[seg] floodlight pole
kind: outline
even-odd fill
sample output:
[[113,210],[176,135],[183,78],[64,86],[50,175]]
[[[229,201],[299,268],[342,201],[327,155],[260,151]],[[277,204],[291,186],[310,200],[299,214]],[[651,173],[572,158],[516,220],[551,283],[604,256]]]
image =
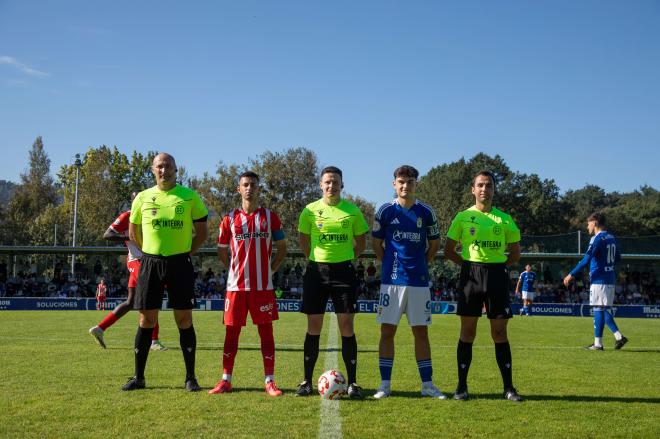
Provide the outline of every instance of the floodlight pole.
[[[78,198],[79,174],[81,165],[80,154],[75,154],[76,159],[74,163],[76,167],[75,193],[74,198],[74,215],[73,224],[72,243],[72,247],[76,247],[77,218]],[[75,280],[75,252],[71,259],[71,277]]]

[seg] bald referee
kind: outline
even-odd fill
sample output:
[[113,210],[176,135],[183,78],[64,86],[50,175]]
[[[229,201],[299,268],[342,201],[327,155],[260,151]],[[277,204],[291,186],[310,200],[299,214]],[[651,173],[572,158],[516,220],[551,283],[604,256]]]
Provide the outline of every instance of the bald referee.
[[195,376],[196,334],[193,326],[192,313],[195,303],[193,284],[194,280],[191,256],[208,237],[207,218],[208,212],[199,195],[193,190],[176,183],[177,168],[174,157],[166,153],[159,153],[153,160],[152,169],[157,185],[138,194],[132,204],[129,229],[129,236],[144,253],[138,276],[134,308],[140,312],[139,326],[135,340],[135,375],[122,388],[125,392],[145,388],[144,373],[149,352],[152,332],[158,321],[158,314],[164,295],[164,290],[167,285],[169,306],[174,309],[174,317],[180,333],[180,344],[186,368],[185,387],[187,391],[199,391],[200,387]]
[[[478,320],[485,306],[490,325],[490,332],[495,345],[496,358],[502,377],[504,390],[503,395],[505,399],[512,401],[523,401],[512,384],[511,353],[507,332],[508,319],[512,317],[510,301],[508,273],[505,266],[518,262],[520,255],[520,232],[512,217],[493,206],[493,199],[495,192],[495,177],[490,171],[480,171],[474,176],[471,191],[475,198],[475,205],[457,214],[453,220],[448,231],[444,254],[450,260],[461,266],[460,280],[458,289],[457,312],[461,320],[460,336],[457,349],[458,377],[458,385],[453,398],[460,401],[468,399],[467,377],[472,357],[472,345],[476,336]],[[461,255],[455,250],[460,242]]]

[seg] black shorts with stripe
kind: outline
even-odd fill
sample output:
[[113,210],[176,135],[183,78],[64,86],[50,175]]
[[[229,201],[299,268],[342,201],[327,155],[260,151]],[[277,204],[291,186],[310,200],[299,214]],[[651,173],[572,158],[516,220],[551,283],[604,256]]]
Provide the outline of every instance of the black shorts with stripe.
[[358,283],[354,267],[351,261],[347,261],[336,263],[324,263],[309,261],[303,277],[303,291],[301,312],[308,314],[325,314],[328,299],[332,300],[334,307],[335,313],[355,313],[357,308],[356,304]]
[[510,300],[508,272],[504,263],[480,263],[464,261],[461,267],[460,280],[458,288],[457,309],[457,315],[466,316],[480,317],[484,307],[489,319],[507,319],[512,317]]
[[138,276],[135,298],[134,310],[152,310],[161,308],[165,289],[168,293],[168,304],[170,308],[185,310],[195,308],[194,283],[194,271],[190,255],[187,253],[169,256],[163,256],[144,254],[141,260]]

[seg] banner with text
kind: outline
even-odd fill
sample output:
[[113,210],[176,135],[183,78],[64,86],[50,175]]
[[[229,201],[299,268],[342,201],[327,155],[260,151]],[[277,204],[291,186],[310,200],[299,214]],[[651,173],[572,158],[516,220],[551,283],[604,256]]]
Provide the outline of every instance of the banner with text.
[[[68,299],[64,298],[0,298],[0,310],[96,310],[96,298]],[[592,307],[586,304],[563,304],[541,303],[532,305],[530,309],[532,315],[550,316],[576,316],[589,317],[593,316]],[[660,318],[660,305],[617,305],[611,308],[613,313],[616,317],[647,318]],[[432,314],[456,314],[456,302],[450,302],[428,301]],[[196,310],[217,311],[224,311],[224,300],[208,299],[199,299],[196,304]],[[278,312],[301,312],[301,300],[281,299],[276,302],[278,303]],[[357,304],[358,313],[377,313],[378,301],[360,300]],[[112,310],[125,299],[113,298],[105,302],[105,310]],[[512,304],[512,312],[517,315],[522,307],[518,304]],[[326,309],[329,313],[333,311],[333,304],[329,300]],[[169,309],[167,299],[163,300],[163,309]]]

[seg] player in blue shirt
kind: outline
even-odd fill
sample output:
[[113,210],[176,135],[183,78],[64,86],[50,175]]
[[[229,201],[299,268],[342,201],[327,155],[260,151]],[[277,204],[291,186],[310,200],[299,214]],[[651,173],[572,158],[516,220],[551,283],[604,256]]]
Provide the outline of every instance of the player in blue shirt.
[[621,349],[629,340],[621,334],[610,311],[614,299],[616,276],[615,265],[621,258],[619,249],[614,235],[607,231],[605,217],[600,213],[592,213],[587,220],[589,234],[594,235],[583,258],[576,266],[564,279],[564,283],[567,287],[572,279],[588,265],[590,274],[590,304],[593,310],[595,339],[594,343],[585,349],[592,350],[603,350],[602,339],[603,331],[605,324],[613,332],[616,340],[614,349]]
[[524,271],[520,274],[520,276],[516,286],[516,294],[520,294],[522,286],[522,294],[523,306],[520,311],[520,315],[526,314],[524,315],[530,316],[530,307],[532,304],[535,296],[536,274],[532,269],[532,265],[527,264]]
[[418,201],[415,196],[418,172],[413,166],[404,165],[394,171],[394,187],[398,198],[380,207],[376,214],[372,234],[374,251],[378,260],[382,261],[381,270],[381,288],[377,316],[377,320],[381,325],[381,336],[379,346],[379,365],[381,376],[381,385],[373,397],[379,399],[387,397],[391,394],[391,378],[394,356],[394,339],[402,314],[405,312],[415,340],[415,354],[422,383],[421,395],[445,400],[446,396],[432,383],[432,367],[428,328],[431,322],[430,296],[428,266],[439,248],[439,233],[436,215],[431,207]]

